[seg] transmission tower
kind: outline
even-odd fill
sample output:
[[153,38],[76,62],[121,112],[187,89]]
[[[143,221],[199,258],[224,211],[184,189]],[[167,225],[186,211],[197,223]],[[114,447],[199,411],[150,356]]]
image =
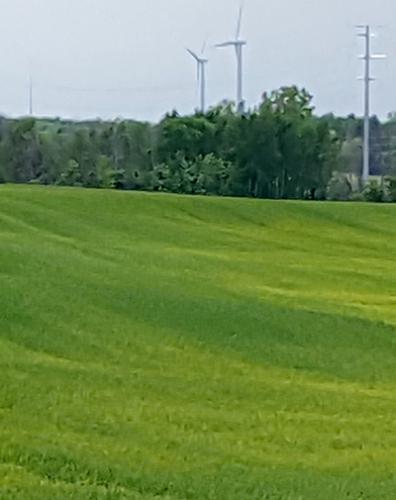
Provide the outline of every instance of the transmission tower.
[[387,55],[379,54],[372,54],[371,40],[375,35],[373,34],[369,25],[358,25],[357,28],[359,31],[357,36],[364,38],[365,50],[363,55],[358,57],[364,61],[364,76],[359,79],[364,81],[364,130],[363,153],[363,161],[362,180],[365,185],[369,181],[370,173],[370,96],[371,98],[370,91],[371,83],[376,80],[371,76],[371,60],[385,59]]

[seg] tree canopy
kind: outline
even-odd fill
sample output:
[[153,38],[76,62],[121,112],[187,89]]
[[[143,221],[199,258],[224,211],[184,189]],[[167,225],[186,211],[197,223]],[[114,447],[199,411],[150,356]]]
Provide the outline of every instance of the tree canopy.
[[[341,118],[331,115],[315,116],[311,94],[291,85],[264,95],[261,103],[243,115],[236,113],[232,105],[227,103],[210,109],[206,114],[197,113],[190,116],[180,116],[175,112],[168,114],[157,124],[129,121],[103,122],[70,122],[59,120],[38,120],[31,118],[12,120],[4,118],[0,119],[0,182],[30,182],[59,185],[161,191],[194,194],[245,196],[268,198],[324,199],[328,194],[329,186],[337,185],[337,175],[359,176],[361,168],[361,143],[362,121],[354,116]],[[382,124],[374,117],[372,123],[373,136],[372,159],[373,173],[391,174],[396,172],[396,132],[394,119]]]

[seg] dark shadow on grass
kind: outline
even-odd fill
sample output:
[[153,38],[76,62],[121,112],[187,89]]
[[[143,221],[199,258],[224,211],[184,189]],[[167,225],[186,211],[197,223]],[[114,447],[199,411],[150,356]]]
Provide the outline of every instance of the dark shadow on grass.
[[394,365],[396,357],[396,327],[386,324],[348,316],[304,310],[293,309],[243,297],[223,299],[188,296],[171,289],[166,291],[152,288],[131,289],[127,292],[109,288],[109,301],[104,301],[103,306],[124,315],[126,321],[144,323],[155,329],[157,325],[159,330],[174,331],[176,340],[180,343],[193,342],[251,362],[320,373],[337,378],[371,382],[396,380]]

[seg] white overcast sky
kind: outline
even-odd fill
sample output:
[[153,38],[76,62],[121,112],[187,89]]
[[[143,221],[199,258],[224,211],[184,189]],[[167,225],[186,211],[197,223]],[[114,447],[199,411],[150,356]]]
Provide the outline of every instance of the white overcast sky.
[[[0,0],[0,113],[14,116],[26,114],[28,107],[28,87],[29,73],[34,77],[34,114],[75,118],[95,117],[110,118],[121,117],[156,120],[173,107],[183,114],[192,111],[197,104],[196,70],[193,61],[184,50],[186,46],[199,51],[204,40],[208,40],[210,64],[208,68],[208,104],[214,104],[225,98],[233,99],[235,94],[235,56],[233,50],[215,50],[210,47],[215,43],[231,38],[235,31],[236,18],[240,0]],[[375,50],[388,53],[389,60],[375,63],[373,72],[379,79],[373,86],[373,111],[381,116],[396,109],[396,0],[246,0],[242,35],[249,42],[245,52],[245,77],[244,94],[249,105],[258,102],[263,92],[289,83],[304,86],[312,93],[319,113],[332,111],[338,114],[360,113],[362,105],[362,84],[355,79],[361,73],[362,65],[355,57],[362,51],[361,42],[355,36],[355,24],[371,23],[380,36],[373,40]]]

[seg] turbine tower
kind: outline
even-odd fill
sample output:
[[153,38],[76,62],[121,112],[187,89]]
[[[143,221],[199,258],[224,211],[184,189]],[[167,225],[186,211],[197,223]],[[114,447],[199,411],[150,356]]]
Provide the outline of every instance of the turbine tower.
[[189,49],[186,49],[189,54],[196,60],[197,64],[197,80],[200,87],[200,111],[205,114],[206,108],[206,64],[208,63],[208,59],[204,57],[204,55],[206,44],[204,45],[201,52],[201,56],[199,56],[193,51]]
[[29,77],[29,116],[33,116],[33,79],[31,75]]
[[242,23],[243,12],[243,8],[241,5],[239,12],[236,31],[236,35],[234,40],[229,41],[222,43],[216,45],[217,48],[222,48],[226,47],[233,46],[235,50],[237,63],[237,88],[236,101],[237,109],[240,114],[244,114],[245,102],[243,96],[243,47],[248,43],[240,38]]

